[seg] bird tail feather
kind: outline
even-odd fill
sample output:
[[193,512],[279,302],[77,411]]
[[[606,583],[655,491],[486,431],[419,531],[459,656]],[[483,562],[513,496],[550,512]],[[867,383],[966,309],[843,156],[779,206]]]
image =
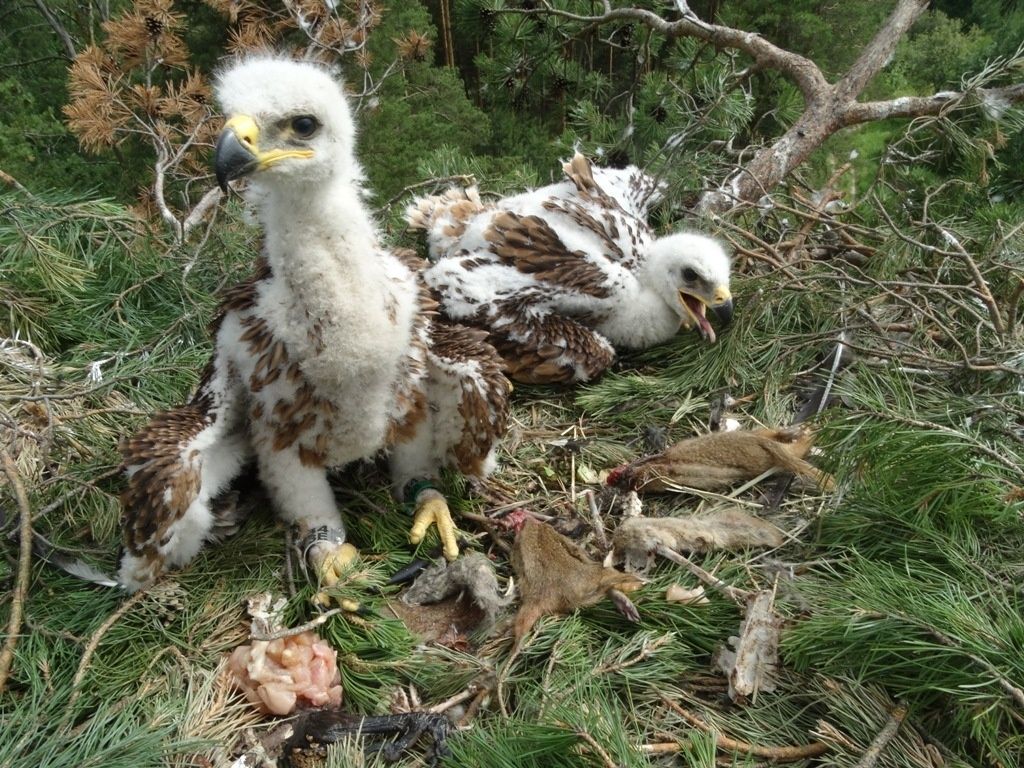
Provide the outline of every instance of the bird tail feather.
[[475,216],[491,208],[481,200],[478,189],[475,185],[466,188],[452,187],[437,195],[423,196],[417,198],[406,208],[405,216],[410,228],[427,232],[431,258],[437,260],[453,249],[469,223]]

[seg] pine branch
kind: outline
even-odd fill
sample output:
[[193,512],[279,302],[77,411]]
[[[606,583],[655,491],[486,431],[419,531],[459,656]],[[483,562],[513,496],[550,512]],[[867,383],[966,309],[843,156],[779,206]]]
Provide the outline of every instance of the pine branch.
[[702,732],[714,734],[717,748],[768,759],[780,763],[807,760],[824,754],[831,749],[830,745],[820,741],[796,746],[765,746],[749,743],[732,738],[710,725],[697,715],[685,709],[665,695],[660,700],[689,724]]
[[[782,135],[760,150],[715,190],[703,194],[698,207],[702,212],[720,214],[734,205],[750,203],[768,194],[826,140],[843,127],[895,117],[908,118],[941,114],[961,102],[970,91],[938,93],[928,97],[906,97],[863,103],[856,101],[867,85],[888,64],[897,45],[928,6],[927,0],[900,0],[892,13],[862,50],[855,61],[833,85],[829,83],[818,65],[811,59],[775,45],[755,33],[701,21],[684,2],[676,4],[682,18],[672,21],[652,11],[636,7],[616,8],[605,2],[601,14],[577,14],[557,7],[546,0],[539,7],[527,9],[501,9],[501,13],[529,16],[551,16],[591,26],[626,21],[640,24],[667,38],[690,37],[721,48],[739,51],[753,58],[755,68],[776,70],[795,84],[805,100],[802,114]],[[1024,100],[1024,82],[990,89],[974,89],[984,102],[1016,104]]]
[[20,635],[22,618],[27,594],[30,571],[32,533],[32,515],[25,489],[20,477],[17,466],[6,449],[0,450],[0,459],[3,463],[3,469],[18,506],[20,523],[19,530],[20,539],[17,578],[11,600],[11,606],[5,641],[0,656],[0,696],[4,692],[13,661],[15,648]]
[[67,29],[59,19],[52,9],[42,0],[33,0],[36,7],[57,36],[63,49],[63,54],[67,61],[73,61],[77,53],[77,48],[75,43]]

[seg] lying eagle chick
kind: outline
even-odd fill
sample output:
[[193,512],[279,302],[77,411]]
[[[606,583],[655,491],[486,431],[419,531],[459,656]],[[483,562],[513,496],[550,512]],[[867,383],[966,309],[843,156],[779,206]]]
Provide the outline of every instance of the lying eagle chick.
[[169,566],[183,566],[195,556],[220,521],[215,500],[251,460],[281,517],[308,532],[306,556],[327,584],[335,580],[344,560],[353,555],[327,476],[328,469],[388,452],[394,488],[417,505],[411,540],[415,543],[436,522],[448,559],[458,556],[454,527],[444,498],[429,483],[444,465],[475,477],[492,470],[496,442],[505,426],[508,388],[497,356],[480,331],[436,322],[435,305],[418,279],[415,257],[383,248],[363,200],[362,171],[354,156],[355,127],[341,85],[317,65],[264,56],[245,59],[220,73],[216,92],[228,118],[217,145],[215,166],[221,184],[247,175],[265,240],[264,255],[255,277],[227,292],[213,325],[214,353],[194,396],[186,405],[159,415],[123,446],[128,488],[123,493],[124,549],[118,580],[132,591],[152,581]]
[[528,383],[566,383],[591,380],[613,363],[616,349],[642,349],[668,340],[682,328],[695,328],[711,343],[716,337],[705,311],[710,306],[723,324],[731,318],[730,261],[722,246],[712,238],[689,232],[656,238],[645,217],[661,192],[655,179],[633,167],[622,170],[596,169],[579,153],[563,168],[569,180],[485,204],[475,189],[450,189],[441,195],[418,198],[406,211],[411,227],[426,230],[431,258],[436,261],[424,276],[446,316],[487,330],[512,379]]

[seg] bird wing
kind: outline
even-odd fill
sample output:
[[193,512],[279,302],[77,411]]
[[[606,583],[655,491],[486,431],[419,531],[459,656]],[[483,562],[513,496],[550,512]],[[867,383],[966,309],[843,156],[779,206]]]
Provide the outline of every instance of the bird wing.
[[427,231],[430,257],[435,260],[455,252],[461,239],[470,223],[476,216],[493,208],[494,204],[486,204],[481,200],[477,186],[466,187],[452,187],[437,195],[429,195],[416,198],[406,209],[405,216],[410,228]]
[[571,160],[562,166],[569,181],[582,197],[601,196],[606,207],[617,206],[630,215],[645,221],[652,208],[663,199],[667,185],[634,165],[621,169],[596,167],[578,151]]
[[174,523],[181,519],[199,491],[201,476],[200,465],[189,456],[187,448],[212,422],[211,414],[199,404],[190,404],[158,414],[141,430],[122,444],[123,469],[128,473],[127,487],[122,491],[124,546],[133,554],[155,558],[161,541]]
[[555,313],[539,316],[524,312],[513,312],[508,314],[509,320],[498,329],[491,329],[489,340],[504,360],[506,374],[515,381],[534,384],[567,384],[594,379],[612,364],[615,358],[615,352],[612,346],[600,333],[573,319]]
[[433,429],[433,446],[439,464],[453,464],[465,475],[480,477],[486,475],[493,466],[493,454],[506,428],[510,385],[503,373],[501,360],[492,346],[486,342],[487,332],[437,320],[431,325],[427,387],[431,418],[422,422],[422,429]]
[[[491,204],[452,192],[421,200],[406,213],[413,225],[427,230],[434,264],[424,277],[440,298],[447,317],[496,329],[505,324],[553,314],[595,321],[608,310],[606,301],[637,282],[636,272],[655,236],[643,218],[636,215],[639,197],[630,197],[630,183],[638,171],[607,171],[596,169],[579,153],[565,168],[567,180],[509,197]],[[604,190],[607,181],[614,193]]]
[[[157,414],[138,432],[121,443],[122,468],[128,479],[122,494],[124,545],[129,553],[157,561],[159,547],[173,525],[181,519],[199,492],[201,481],[201,463],[191,449],[197,438],[217,422],[216,400],[222,400],[228,393],[213,393],[215,364],[211,358],[191,399],[183,406]],[[249,311],[255,304],[259,284],[270,277],[270,269],[265,260],[259,259],[252,277],[224,291],[210,326],[211,336],[216,340],[218,331],[228,313]],[[221,431],[233,425],[219,424]]]
[[[484,236],[492,252],[500,262],[549,286],[557,286],[574,293],[603,298],[609,295],[608,274],[594,253],[581,248],[571,249],[544,217],[536,215],[522,215],[509,211],[500,211],[494,215]],[[599,226],[594,231],[603,241],[607,238]]]

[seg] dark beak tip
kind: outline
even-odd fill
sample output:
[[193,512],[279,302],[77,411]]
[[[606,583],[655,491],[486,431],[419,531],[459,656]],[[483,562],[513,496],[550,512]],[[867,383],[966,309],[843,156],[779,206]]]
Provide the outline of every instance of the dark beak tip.
[[229,182],[253,172],[258,164],[256,156],[251,149],[243,144],[231,129],[223,131],[217,143],[214,158],[214,170],[217,181],[222,190],[227,194]]
[[733,301],[730,299],[712,308],[719,322],[724,326],[728,325],[731,321],[733,316]]

